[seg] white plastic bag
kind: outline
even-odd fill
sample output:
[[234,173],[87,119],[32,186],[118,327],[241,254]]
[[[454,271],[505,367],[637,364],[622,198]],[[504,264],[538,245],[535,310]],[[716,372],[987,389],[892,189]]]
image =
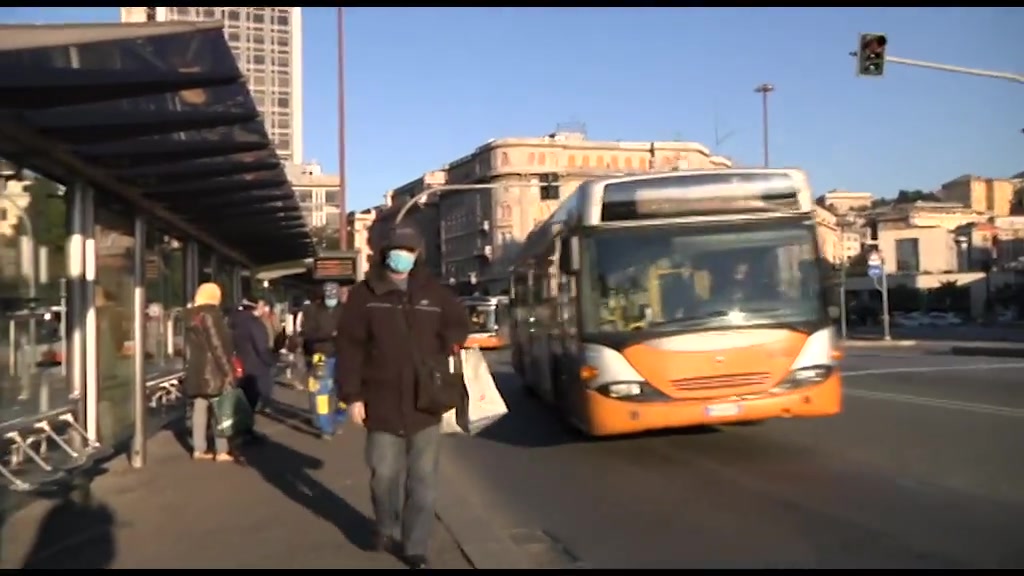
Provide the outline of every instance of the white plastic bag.
[[508,409],[498,389],[481,350],[475,349],[462,350],[462,361],[466,394],[466,400],[463,405],[442,415],[441,432],[448,434],[462,433],[477,434],[488,426],[508,413]]

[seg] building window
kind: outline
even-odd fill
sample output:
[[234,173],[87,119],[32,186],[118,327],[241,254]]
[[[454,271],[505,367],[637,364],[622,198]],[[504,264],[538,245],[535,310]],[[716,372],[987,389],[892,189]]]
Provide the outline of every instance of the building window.
[[226,20],[230,22],[236,22],[240,21],[240,12],[236,9],[230,8],[226,10]]
[[251,21],[255,24],[265,24],[265,15],[261,12],[251,12]]
[[581,167],[586,168],[590,166],[590,157],[586,155],[582,156]]
[[505,167],[509,165],[510,161],[509,154],[506,152],[501,152],[500,159],[500,165],[501,167]]
[[540,196],[541,200],[558,200],[560,197],[560,187],[557,176],[556,174],[547,173],[540,175]]
[[898,272],[916,273],[920,272],[919,241],[917,238],[908,238],[904,239],[896,239],[895,244],[897,264],[896,268]]
[[570,154],[568,157],[567,162],[567,166],[571,168],[575,167],[576,165],[576,159],[575,155]]
[[610,159],[610,165],[613,169],[617,169],[619,166],[619,158],[616,156],[612,156]]
[[278,14],[275,18],[276,24],[279,26],[285,27],[289,26],[289,16],[286,14]]
[[334,205],[338,204],[339,198],[339,191],[334,189],[329,189],[324,192],[324,203],[327,204]]
[[632,158],[628,157],[627,156],[624,160],[624,167],[627,169],[632,169],[633,167],[633,163]]
[[526,162],[528,166],[533,166],[536,162],[536,154],[533,152],[529,152],[527,156],[527,162]]
[[596,165],[598,168],[602,168],[606,167],[604,158],[601,154],[596,157]]
[[507,221],[512,219],[512,208],[510,203],[506,202],[501,202],[499,206],[499,220],[503,221]]

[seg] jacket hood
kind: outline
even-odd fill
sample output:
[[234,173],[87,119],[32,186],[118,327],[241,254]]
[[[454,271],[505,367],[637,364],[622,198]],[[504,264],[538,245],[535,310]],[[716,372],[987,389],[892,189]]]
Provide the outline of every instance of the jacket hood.
[[204,305],[212,305],[219,306],[222,300],[222,293],[220,288],[216,283],[210,282],[200,284],[197,288],[193,301],[195,306]]

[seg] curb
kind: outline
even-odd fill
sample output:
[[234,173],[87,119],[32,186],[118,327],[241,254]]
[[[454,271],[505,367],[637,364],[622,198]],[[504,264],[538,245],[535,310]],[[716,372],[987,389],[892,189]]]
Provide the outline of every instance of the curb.
[[954,346],[949,349],[950,354],[958,356],[982,356],[1004,358],[1024,358],[1024,348],[995,347],[977,346]]
[[523,553],[508,536],[497,529],[494,524],[477,511],[485,508],[469,493],[453,494],[449,487],[457,485],[451,477],[450,468],[442,462],[439,478],[441,487],[435,512],[436,517],[448,530],[467,559],[474,569],[528,569],[533,567],[526,562]]
[[908,347],[931,343],[933,341],[905,340],[848,340],[843,341],[842,346],[851,348],[866,347]]

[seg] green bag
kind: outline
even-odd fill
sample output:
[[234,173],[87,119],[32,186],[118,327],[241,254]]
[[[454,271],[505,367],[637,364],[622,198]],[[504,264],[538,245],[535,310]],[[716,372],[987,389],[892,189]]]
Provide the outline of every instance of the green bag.
[[219,437],[230,437],[251,430],[254,424],[254,416],[251,408],[242,391],[238,388],[229,388],[221,395],[212,399],[212,403],[215,414],[215,434]]

